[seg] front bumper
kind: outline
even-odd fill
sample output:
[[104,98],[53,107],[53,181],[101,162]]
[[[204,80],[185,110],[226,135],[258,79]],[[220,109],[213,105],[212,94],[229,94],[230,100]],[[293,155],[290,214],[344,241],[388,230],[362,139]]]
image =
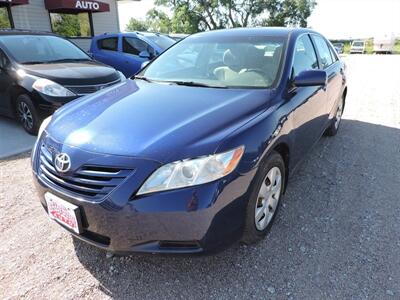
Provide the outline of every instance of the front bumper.
[[72,151],[79,151],[79,165],[84,164],[86,160],[97,165],[102,161],[107,162],[113,161],[119,165],[123,165],[127,167],[138,166],[136,170],[109,194],[101,199],[83,199],[76,196],[47,180],[43,173],[41,173],[39,160],[41,155],[40,143],[34,154],[33,162],[35,182],[42,206],[47,210],[44,194],[49,192],[79,207],[81,217],[82,233],[78,235],[70,231],[73,235],[93,245],[113,253],[124,254],[135,252],[162,253],[194,253],[218,251],[228,246],[240,238],[244,224],[247,201],[247,191],[254,174],[255,169],[246,174],[232,173],[226,177],[214,182],[193,187],[145,195],[136,197],[134,193],[144,180],[158,165],[126,157],[110,157],[110,155],[98,155],[63,146],[62,152],[70,153],[72,159],[78,160]]
[[[189,188],[150,195],[137,200],[129,201],[122,207],[117,209],[113,208],[114,203],[107,200],[100,203],[89,203],[66,197],[54,190],[43,186],[40,181],[35,180],[41,203],[47,211],[44,193],[50,192],[79,207],[83,229],[82,234],[78,235],[71,231],[76,237],[102,249],[119,254],[128,254],[134,252],[165,253],[197,253],[207,251],[215,251],[225,248],[240,238],[243,226],[246,203],[245,193],[232,199],[232,191],[239,184],[235,181],[226,186],[221,194],[217,195],[218,188],[220,181],[194,188]],[[209,202],[210,207],[199,207]],[[244,177],[236,180],[243,181]]]

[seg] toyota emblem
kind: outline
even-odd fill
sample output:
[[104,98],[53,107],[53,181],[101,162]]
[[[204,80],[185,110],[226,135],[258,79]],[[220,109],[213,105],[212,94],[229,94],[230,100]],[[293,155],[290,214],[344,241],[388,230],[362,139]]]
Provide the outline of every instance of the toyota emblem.
[[70,169],[71,165],[70,157],[66,154],[64,153],[60,153],[56,155],[55,160],[55,167],[58,172],[63,173],[67,172]]

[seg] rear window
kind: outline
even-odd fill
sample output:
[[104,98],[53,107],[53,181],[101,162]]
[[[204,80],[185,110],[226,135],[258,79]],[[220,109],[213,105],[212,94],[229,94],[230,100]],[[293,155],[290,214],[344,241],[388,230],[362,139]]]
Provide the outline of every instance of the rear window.
[[116,37],[112,37],[114,38],[107,38],[99,40],[98,41],[98,48],[102,50],[117,51],[118,51],[118,38]]

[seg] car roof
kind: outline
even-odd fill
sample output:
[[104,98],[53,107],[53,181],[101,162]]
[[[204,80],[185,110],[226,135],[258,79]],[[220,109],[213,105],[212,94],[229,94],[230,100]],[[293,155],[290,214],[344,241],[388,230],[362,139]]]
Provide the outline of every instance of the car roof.
[[108,33],[104,33],[96,36],[95,38],[103,38],[108,36],[112,37],[113,36],[145,36],[143,37],[150,36],[162,36],[160,35],[166,36],[166,35],[161,33],[155,32],[149,32],[131,31],[123,31],[125,32]]
[[253,28],[237,28],[216,30],[203,32],[192,35],[189,37],[196,36],[205,36],[216,37],[221,36],[221,37],[225,36],[229,36],[233,34],[240,36],[246,36],[251,35],[255,36],[259,35],[260,36],[264,36],[287,37],[292,34],[295,33],[299,34],[304,33],[317,33],[311,29],[303,28],[299,28],[277,27],[255,27]]
[[55,36],[59,37],[59,36],[51,32],[39,31],[24,30],[14,29],[0,29],[0,36],[19,35],[42,35],[51,36]]

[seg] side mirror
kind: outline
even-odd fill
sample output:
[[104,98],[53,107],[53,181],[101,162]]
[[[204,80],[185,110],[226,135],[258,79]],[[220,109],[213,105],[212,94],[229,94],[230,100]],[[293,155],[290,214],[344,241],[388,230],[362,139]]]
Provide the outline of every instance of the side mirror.
[[145,50],[146,51],[142,51],[139,53],[139,57],[144,58],[145,58],[149,59],[151,55],[150,54],[149,52]]
[[316,86],[325,86],[327,83],[327,74],[325,71],[321,70],[306,70],[308,71],[303,71],[295,77],[293,81],[293,85],[297,87]]

